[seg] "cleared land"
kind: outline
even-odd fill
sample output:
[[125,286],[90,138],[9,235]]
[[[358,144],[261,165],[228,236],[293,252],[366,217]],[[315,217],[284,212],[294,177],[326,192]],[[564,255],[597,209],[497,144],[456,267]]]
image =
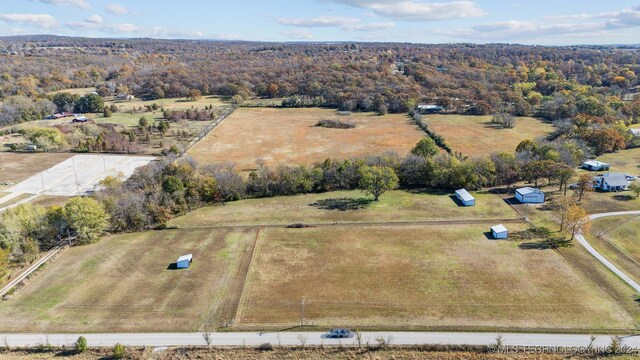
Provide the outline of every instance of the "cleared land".
[[[403,155],[408,153],[425,134],[404,114],[377,116],[373,114],[354,114],[350,116],[337,116],[335,110],[323,109],[283,109],[261,108],[240,108],[190,150],[188,154],[200,162],[206,163],[232,161],[244,170],[256,168],[256,160],[261,159],[268,165],[309,164],[329,158],[342,159],[359,156],[381,154],[387,151],[395,151]],[[324,128],[315,126],[321,119],[338,119],[355,123],[356,127],[352,129],[340,129]]]
[[[476,225],[356,228],[347,227],[294,229],[270,228],[261,231],[238,317],[239,327],[285,327],[299,322],[301,300],[305,299],[305,323],[319,326],[388,327],[447,329],[517,329],[526,330],[599,329],[628,329],[633,327],[633,319],[603,291],[580,275],[553,250],[523,250],[517,242],[489,240],[484,233],[492,224]],[[510,224],[511,232],[524,229],[524,225]]]
[[628,275],[637,282],[640,282],[640,216],[621,216],[598,219],[594,220],[592,228],[589,234],[587,234],[587,239],[594,248]]
[[136,168],[147,164],[156,158],[150,157],[95,155],[76,155],[26,179],[12,187],[5,190],[9,192],[51,195],[58,196],[71,196],[93,191],[101,180],[108,176],[118,176],[122,175],[125,179],[132,175]]
[[[17,184],[22,181],[51,167],[73,156],[73,154],[63,153],[2,153],[0,156],[0,161],[2,164],[2,168],[0,171],[0,182],[5,181],[11,181]],[[8,188],[0,186],[0,190]]]
[[[237,285],[243,257],[251,253],[244,250],[253,243],[256,235],[255,229],[237,230],[230,231],[191,230],[187,231],[172,230],[129,234],[104,238],[96,244],[68,249],[31,283],[19,291],[7,301],[0,302],[0,331],[8,332],[67,331],[71,329],[82,332],[131,331],[191,331],[202,330],[203,326],[215,326],[229,321],[235,309],[230,301],[239,297]],[[194,262],[188,270],[171,270],[167,268],[180,255],[193,252]]]
[[534,140],[547,135],[553,131],[552,125],[535,118],[525,117],[517,118],[514,129],[506,129],[498,127],[490,123],[491,116],[440,115],[426,115],[425,119],[430,129],[444,138],[454,151],[458,151],[468,156],[485,156],[495,152],[514,152],[517,146],[522,140],[529,139]]
[[87,87],[89,88],[81,88],[65,89],[49,93],[49,94],[64,93],[77,94],[75,95],[83,96],[96,91],[96,88],[92,87]]
[[219,97],[209,96],[204,96],[197,100],[188,100],[185,98],[168,98],[144,101],[139,99],[136,99],[132,101],[118,100],[114,97],[106,98],[104,103],[107,105],[115,104],[122,111],[126,111],[141,107],[149,106],[155,104],[167,110],[183,110],[195,108],[198,109],[202,109],[206,106],[212,105],[215,107],[226,105]]
[[334,192],[262,199],[250,199],[227,203],[223,205],[206,207],[195,211],[186,216],[172,220],[169,225],[181,227],[213,226],[218,225],[255,225],[270,224],[287,225],[295,223],[374,222],[397,222],[443,220],[516,219],[517,215],[498,195],[474,193],[477,205],[472,207],[461,207],[448,195],[439,195],[398,191],[392,191],[384,194],[377,203],[357,191],[340,191]]

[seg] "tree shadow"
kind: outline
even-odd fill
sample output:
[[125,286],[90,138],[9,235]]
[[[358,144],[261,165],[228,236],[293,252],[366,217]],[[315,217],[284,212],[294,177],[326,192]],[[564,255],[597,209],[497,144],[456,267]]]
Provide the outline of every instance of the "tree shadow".
[[630,195],[615,195],[612,197],[616,200],[621,201],[630,201],[635,199],[636,198]]
[[349,211],[362,209],[368,207],[373,201],[373,199],[363,198],[353,199],[355,198],[331,198],[327,199],[319,200],[309,205],[317,208],[323,210],[328,210]]
[[559,238],[551,238],[533,242],[527,242],[519,244],[519,248],[523,250],[545,250],[563,248],[572,246],[572,241],[570,240]]

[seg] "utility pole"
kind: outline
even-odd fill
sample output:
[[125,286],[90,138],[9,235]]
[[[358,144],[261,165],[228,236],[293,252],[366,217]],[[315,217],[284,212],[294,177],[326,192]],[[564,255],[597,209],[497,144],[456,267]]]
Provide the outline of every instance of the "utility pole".
[[45,172],[41,172],[40,174],[41,176],[42,188],[42,192],[46,191],[45,190],[45,185],[43,173]]
[[107,173],[106,159],[104,155],[101,157],[103,158],[104,172]]
[[301,327],[304,326],[304,313],[305,301],[303,298],[301,301],[301,312],[300,325]]
[[72,157],[72,161],[74,173],[76,182],[76,187],[78,191],[79,189],[79,184],[78,177],[75,165],[75,161],[74,158],[76,157]]

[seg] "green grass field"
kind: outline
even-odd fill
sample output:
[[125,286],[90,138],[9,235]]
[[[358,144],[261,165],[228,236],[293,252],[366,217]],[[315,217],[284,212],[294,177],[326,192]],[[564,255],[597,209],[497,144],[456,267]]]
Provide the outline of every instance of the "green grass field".
[[591,231],[587,234],[587,238],[591,245],[604,256],[637,282],[640,282],[640,217],[636,216],[620,216],[598,219],[594,220]]
[[634,148],[632,149],[626,149],[613,153],[605,154],[597,158],[597,160],[611,164],[610,172],[621,172],[636,176],[640,175],[640,148]]
[[514,128],[510,129],[499,128],[490,123],[492,116],[444,115],[439,114],[435,115],[425,115],[424,119],[427,123],[430,130],[444,137],[454,151],[459,151],[468,156],[485,156],[495,152],[514,152],[517,146],[522,140],[529,139],[534,140],[544,137],[553,131],[552,125],[535,118],[525,117],[517,118]]
[[497,195],[478,193],[473,193],[477,200],[474,207],[461,207],[448,195],[440,195],[394,191],[385,193],[378,202],[374,202],[360,191],[341,191],[334,192],[262,199],[250,199],[227,203],[223,205],[202,208],[182,217],[172,220],[168,225],[181,227],[208,226],[220,224],[233,225],[244,225],[310,223],[356,222],[391,222],[443,220],[514,219],[518,217],[509,206]]
[[[230,320],[235,312],[233,301],[239,297],[238,278],[244,279],[241,266],[249,252],[245,251],[255,238],[255,229],[231,230],[154,231],[107,237],[96,244],[68,249],[25,287],[7,301],[0,302],[0,332],[71,331],[88,332],[129,331],[200,331],[206,324],[212,328]],[[190,269],[183,270],[171,270],[167,267],[180,256],[187,253],[193,253],[194,261]]]
[[[238,318],[240,328],[280,328],[294,325],[299,321],[300,301],[305,299],[305,318],[308,325],[328,327],[345,326],[355,328],[404,328],[450,330],[492,330],[566,331],[570,329],[590,329],[600,331],[607,329],[631,329],[634,321],[604,292],[574,271],[570,264],[552,250],[524,250],[518,242],[489,240],[485,234],[491,224],[482,225],[434,226],[388,226],[369,228],[336,227],[329,229],[283,229],[271,228],[262,230],[244,293]],[[523,230],[525,225],[509,224],[510,231]]]
[[118,107],[120,111],[125,111],[140,107],[149,106],[155,104],[168,110],[202,109],[206,106],[212,105],[215,107],[226,105],[219,97],[211,96],[204,96],[197,101],[188,100],[185,98],[169,98],[143,101],[143,100],[138,99],[131,101],[123,101],[115,99],[115,97],[110,97],[105,99],[105,104],[110,105],[114,104]]

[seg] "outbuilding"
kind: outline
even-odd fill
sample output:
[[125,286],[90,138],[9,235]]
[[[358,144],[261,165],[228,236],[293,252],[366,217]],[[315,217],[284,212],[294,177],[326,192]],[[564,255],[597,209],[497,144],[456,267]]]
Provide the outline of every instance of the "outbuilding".
[[508,230],[504,225],[500,224],[498,225],[492,226],[491,229],[492,237],[495,239],[507,239],[508,237]]
[[519,202],[524,203],[544,203],[545,199],[545,194],[538,189],[530,187],[525,187],[517,189],[516,188],[515,197]]
[[180,269],[181,268],[189,268],[191,263],[192,263],[192,254],[188,254],[186,255],[180,256],[176,262],[176,268]]
[[584,162],[583,161],[582,168],[583,168],[587,170],[594,171],[598,171],[609,170],[610,166],[609,164],[595,160],[589,160]]
[[455,195],[457,199],[461,202],[463,206],[474,206],[475,204],[475,198],[465,189],[460,189],[455,191]]
[[602,191],[615,192],[628,190],[630,184],[634,177],[621,173],[605,173],[605,174],[597,176],[593,179],[593,187]]

